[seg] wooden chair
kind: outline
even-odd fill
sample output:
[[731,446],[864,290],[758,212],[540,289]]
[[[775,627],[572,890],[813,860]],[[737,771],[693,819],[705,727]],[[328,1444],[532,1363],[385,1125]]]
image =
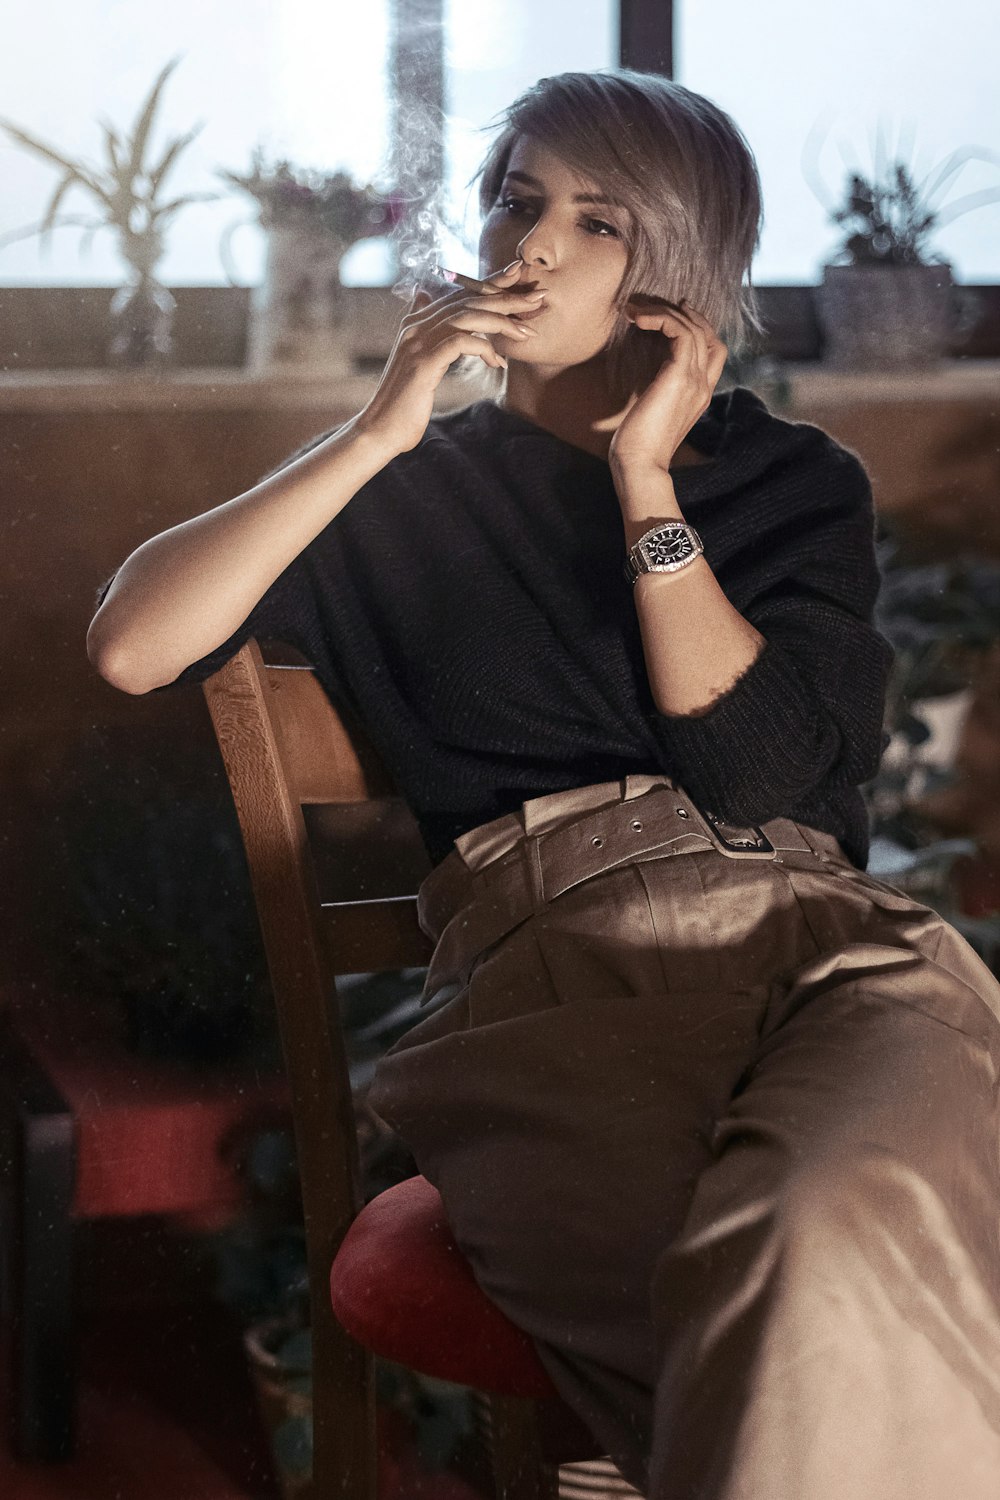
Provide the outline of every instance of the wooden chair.
[[307,1243],[313,1336],[314,1450],[312,1493],[316,1500],[375,1500],[374,1354],[476,1390],[498,1500],[553,1500],[559,1492],[559,1465],[594,1467],[609,1479],[600,1492],[634,1495],[576,1416],[564,1405],[531,1343],[480,1290],[451,1236],[438,1193],[423,1177],[411,1178],[363,1205],[351,1093],[336,999],[336,976],[427,966],[432,948],[416,919],[416,891],[431,867],[415,821],[358,724],[335,710],[310,667],[265,662],[259,643],[252,639],[203,686],[240,820],[274,994],[292,1102]]

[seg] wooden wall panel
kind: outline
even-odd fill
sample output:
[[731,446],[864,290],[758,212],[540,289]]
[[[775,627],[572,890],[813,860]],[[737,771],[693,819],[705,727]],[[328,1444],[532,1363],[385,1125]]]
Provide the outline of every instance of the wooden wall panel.
[[[373,382],[351,382],[337,393],[309,383],[245,386],[205,381],[104,384],[93,379],[0,385],[0,463],[3,475],[3,546],[0,558],[6,639],[2,670],[3,715],[0,724],[0,916],[7,939],[0,964],[0,978],[33,973],[38,951],[37,913],[63,899],[47,882],[48,853],[61,835],[55,812],[62,784],[96,727],[142,750],[169,773],[178,745],[212,742],[199,687],[136,698],[118,692],[100,679],[86,660],[85,637],[99,583],[143,540],[248,488],[300,443],[358,410]],[[805,374],[793,384],[795,404],[781,415],[818,423],[860,454],[874,477],[877,503],[884,512],[907,516],[913,529],[953,551],[971,550],[1000,559],[1000,417],[995,366],[953,375],[867,384]],[[469,399],[451,388],[442,395],[443,406]]]

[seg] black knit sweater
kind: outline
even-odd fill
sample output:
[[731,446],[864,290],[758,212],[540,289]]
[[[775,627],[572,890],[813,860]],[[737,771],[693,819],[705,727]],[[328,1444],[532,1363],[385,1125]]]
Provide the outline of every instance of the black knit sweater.
[[[870,831],[859,785],[875,775],[884,748],[883,709],[893,649],[870,622],[879,582],[871,485],[859,459],[814,425],[780,419],[752,391],[739,387],[716,394],[689,441],[714,461],[672,471],[679,509],[701,535],[708,563],[730,601],[766,639],[757,661],[707,711],[692,715],[661,714],[652,702],[632,588],[623,576],[624,528],[609,465],[486,399],[432,419],[420,444],[377,473],[277,579],[236,632],[168,685],[203,681],[251,637],[289,641],[311,661],[331,698],[357,712],[418,822],[432,862],[443,859],[457,835],[547,793],[640,772],[666,771],[701,805],[738,824],[783,815],[834,834],[857,867],[866,869]],[[324,432],[296,452],[296,458],[330,434]]]

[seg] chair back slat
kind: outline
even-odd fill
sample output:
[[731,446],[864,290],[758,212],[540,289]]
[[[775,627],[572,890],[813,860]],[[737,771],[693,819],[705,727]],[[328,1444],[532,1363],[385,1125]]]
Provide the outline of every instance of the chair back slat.
[[[308,1254],[313,1342],[314,1475],[337,1475],[345,1494],[373,1500],[374,1405],[371,1356],[348,1336],[333,1316],[329,1293],[329,1270],[346,1230],[361,1207],[360,1171],[347,1059],[336,998],[336,974],[375,972],[429,964],[432,945],[416,923],[416,889],[430,866],[417,826],[359,725],[333,706],[311,668],[266,665],[258,642],[252,640],[202,685],[239,819],[270,976],[292,1102]],[[359,1399],[364,1405],[363,1422],[337,1423],[333,1414]]]
[[345,708],[335,709],[311,667],[265,664],[271,717],[290,794],[301,803],[353,802],[392,794],[394,790],[382,766],[365,739],[362,728]]

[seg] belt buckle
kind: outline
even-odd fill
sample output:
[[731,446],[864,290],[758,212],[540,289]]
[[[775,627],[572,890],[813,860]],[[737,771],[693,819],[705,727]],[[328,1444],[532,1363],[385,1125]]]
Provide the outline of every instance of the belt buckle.
[[[775,847],[763,832],[759,825],[739,825],[724,819],[705,809],[696,809],[722,853],[731,858],[742,859],[774,859],[776,855]],[[721,831],[720,824],[730,830],[728,835]]]

